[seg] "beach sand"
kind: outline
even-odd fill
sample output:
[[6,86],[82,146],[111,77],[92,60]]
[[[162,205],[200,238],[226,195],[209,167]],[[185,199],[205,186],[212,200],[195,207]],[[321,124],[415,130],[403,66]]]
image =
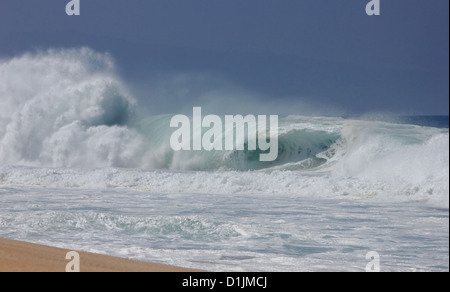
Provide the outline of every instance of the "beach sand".
[[[35,244],[19,241],[0,238],[0,272],[65,272],[67,266],[73,258],[66,259],[66,255],[70,250]],[[80,272],[199,272],[195,270],[178,267],[139,261],[84,252],[78,252]]]

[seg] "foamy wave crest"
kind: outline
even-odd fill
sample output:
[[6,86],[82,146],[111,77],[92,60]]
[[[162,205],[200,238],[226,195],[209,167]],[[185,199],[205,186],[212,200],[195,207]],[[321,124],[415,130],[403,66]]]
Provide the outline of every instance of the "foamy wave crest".
[[0,64],[0,164],[12,164],[62,166],[68,167],[81,166],[137,166],[141,160],[137,157],[144,156],[145,148],[140,135],[135,131],[125,126],[133,114],[136,103],[115,73],[114,62],[108,54],[100,54],[86,48],[67,50],[51,50],[34,54],[26,54]]
[[448,129],[441,129],[407,125],[401,125],[373,122],[354,121],[345,125],[342,130],[342,137],[345,142],[333,159],[331,174],[334,179],[341,179],[348,182],[350,191],[356,184],[365,189],[369,186],[375,190],[374,195],[382,195],[386,197],[394,197],[398,194],[413,198],[417,196],[434,201],[439,205],[448,208],[449,202],[449,136]]

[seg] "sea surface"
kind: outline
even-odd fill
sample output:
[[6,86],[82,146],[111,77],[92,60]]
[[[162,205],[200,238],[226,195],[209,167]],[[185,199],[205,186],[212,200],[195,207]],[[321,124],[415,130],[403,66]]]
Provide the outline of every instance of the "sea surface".
[[174,129],[169,127],[171,115],[136,115],[133,109],[139,106],[116,75],[110,57],[86,49],[25,55],[0,62],[0,206],[0,237],[26,241],[48,245],[212,271],[364,271],[373,261],[369,255],[376,254],[379,271],[449,271],[449,116],[382,116],[348,117],[293,114],[279,117],[279,157],[273,162],[259,162],[260,151],[173,151],[168,143]]

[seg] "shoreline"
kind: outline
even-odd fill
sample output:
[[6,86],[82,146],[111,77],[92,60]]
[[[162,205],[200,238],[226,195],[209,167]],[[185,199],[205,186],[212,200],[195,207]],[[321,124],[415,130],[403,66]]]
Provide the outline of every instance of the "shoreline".
[[[66,266],[71,265],[71,259],[66,259],[66,256],[71,250],[9,239],[0,238],[0,272],[66,272]],[[116,257],[85,252],[76,251],[79,256],[79,264],[80,272],[202,272],[198,270],[191,269],[155,263],[138,261],[125,258]]]

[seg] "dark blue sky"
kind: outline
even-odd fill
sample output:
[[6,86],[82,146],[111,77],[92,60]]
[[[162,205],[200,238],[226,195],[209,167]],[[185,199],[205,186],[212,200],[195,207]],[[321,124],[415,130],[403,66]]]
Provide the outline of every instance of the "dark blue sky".
[[[229,88],[229,84],[258,96],[261,102],[287,101],[300,101],[322,107],[336,108],[351,115],[369,112],[386,112],[406,114],[449,114],[449,0],[381,0],[381,16],[366,16],[365,7],[369,0],[140,0],[81,0],[81,15],[69,17],[65,13],[65,6],[70,0],[0,0],[0,57],[11,57],[25,52],[43,48],[88,46],[101,52],[110,52],[116,60],[122,76],[134,88],[141,99],[145,99],[147,86],[157,87],[174,86],[163,79],[183,74],[194,77],[187,78],[190,95],[173,96],[174,103],[193,97],[215,87]],[[158,109],[158,102],[166,104],[169,97],[154,93],[148,102]],[[199,76],[214,76],[207,82],[199,81]]]

